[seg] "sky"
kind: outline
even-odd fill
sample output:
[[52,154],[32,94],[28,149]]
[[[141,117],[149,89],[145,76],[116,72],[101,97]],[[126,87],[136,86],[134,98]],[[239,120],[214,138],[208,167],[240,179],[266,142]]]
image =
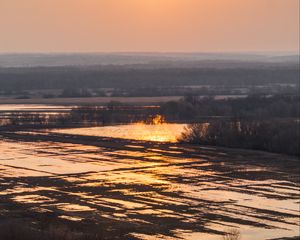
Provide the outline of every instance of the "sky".
[[0,52],[100,52],[299,52],[299,0],[0,0]]

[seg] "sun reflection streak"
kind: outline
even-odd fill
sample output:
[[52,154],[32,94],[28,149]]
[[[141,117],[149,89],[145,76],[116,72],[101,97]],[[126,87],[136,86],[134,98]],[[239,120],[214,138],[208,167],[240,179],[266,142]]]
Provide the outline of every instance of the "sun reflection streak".
[[65,129],[53,130],[52,132],[67,134],[104,137],[115,138],[129,139],[141,141],[169,142],[176,142],[183,132],[187,124],[173,124],[167,123],[162,115],[157,115],[144,122],[140,122],[132,124],[126,125],[109,126],[101,127],[82,128],[70,129]]

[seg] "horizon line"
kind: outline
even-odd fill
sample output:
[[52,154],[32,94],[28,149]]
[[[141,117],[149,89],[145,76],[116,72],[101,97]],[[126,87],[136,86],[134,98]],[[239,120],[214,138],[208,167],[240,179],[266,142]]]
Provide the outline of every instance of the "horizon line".
[[130,54],[135,55],[146,54],[155,54],[159,55],[168,54],[191,54],[189,55],[198,54],[214,54],[227,55],[231,54],[242,55],[240,54],[249,55],[280,55],[285,54],[300,55],[300,51],[299,50],[297,51],[52,51],[54,52],[48,51],[18,51],[14,52],[12,51],[4,52],[0,52],[0,55],[77,55],[82,54],[82,55],[86,54],[95,55],[99,54],[100,55],[119,55]]

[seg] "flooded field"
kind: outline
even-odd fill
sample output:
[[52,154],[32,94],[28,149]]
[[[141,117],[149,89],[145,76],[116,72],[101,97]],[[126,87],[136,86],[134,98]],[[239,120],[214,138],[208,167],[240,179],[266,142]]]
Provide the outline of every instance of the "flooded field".
[[71,110],[72,106],[53,105],[35,104],[0,104],[0,112],[7,112],[24,111],[28,111],[32,112],[37,111],[56,111]]
[[[126,127],[122,126],[116,134],[108,136],[98,129],[66,130],[54,133],[32,132],[0,132],[0,218],[23,218],[29,221],[43,221],[53,219],[77,226],[87,226],[100,228],[108,239],[175,239],[198,240],[222,239],[222,234],[230,229],[237,228],[241,233],[243,240],[262,239],[278,239],[284,237],[294,237],[299,235],[299,159],[287,156],[260,152],[184,145],[173,143],[151,142],[108,138],[117,137]],[[113,131],[114,127],[108,127],[104,131]]]
[[55,105],[33,104],[0,104],[0,126],[6,124],[9,119],[16,118],[16,116],[20,116],[39,115],[56,115],[70,112],[72,108],[72,106]]

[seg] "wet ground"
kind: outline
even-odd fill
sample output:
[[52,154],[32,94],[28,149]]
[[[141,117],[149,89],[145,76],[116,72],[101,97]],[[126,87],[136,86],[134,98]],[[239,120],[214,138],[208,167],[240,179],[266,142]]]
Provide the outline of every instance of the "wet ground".
[[96,228],[102,229],[104,235],[111,239],[176,239],[199,240],[222,239],[222,234],[229,229],[239,228],[243,240],[258,239],[270,239],[299,236],[299,208],[300,204],[299,181],[299,159],[282,155],[251,151],[183,145],[172,143],[163,143],[118,139],[90,136],[81,136],[53,133],[1,132],[0,138],[0,219],[20,218],[29,221],[59,221],[79,227]]

